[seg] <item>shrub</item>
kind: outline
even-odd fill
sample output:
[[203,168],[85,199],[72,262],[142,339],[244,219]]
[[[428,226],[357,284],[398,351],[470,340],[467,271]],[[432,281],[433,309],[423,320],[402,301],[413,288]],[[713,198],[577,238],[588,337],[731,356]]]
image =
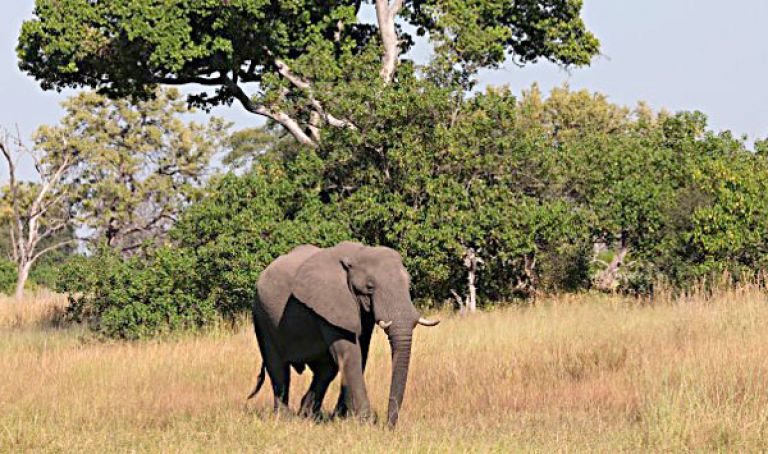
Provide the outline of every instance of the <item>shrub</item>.
[[107,337],[133,340],[151,337],[177,330],[199,328],[215,319],[217,315],[214,300],[201,291],[194,257],[181,249],[164,247],[152,252],[147,258],[136,257],[125,259],[108,249],[101,249],[93,257],[83,257],[72,261],[64,268],[59,284],[59,290],[69,293],[70,302],[68,313],[70,319],[85,323],[94,331]]
[[321,203],[319,194],[322,187],[318,179],[319,173],[311,168],[317,164],[316,155],[303,154],[289,166],[265,160],[253,171],[243,176],[227,175],[212,186],[207,197],[189,209],[171,234],[180,247],[196,258],[196,271],[203,284],[205,294],[215,301],[216,308],[224,317],[231,317],[238,312],[249,309],[256,295],[256,284],[259,274],[271,261],[300,244],[308,243],[326,247],[351,238],[350,230],[334,206]]
[[12,294],[16,285],[17,277],[17,265],[8,259],[0,258],[0,292],[7,294]]

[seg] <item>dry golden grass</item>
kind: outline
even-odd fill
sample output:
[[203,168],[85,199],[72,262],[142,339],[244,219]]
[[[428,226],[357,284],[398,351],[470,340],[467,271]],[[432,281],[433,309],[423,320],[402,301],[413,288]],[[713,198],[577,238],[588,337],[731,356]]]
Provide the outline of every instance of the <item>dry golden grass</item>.
[[[532,308],[499,310],[465,317],[445,317],[439,328],[418,329],[405,407],[396,431],[354,422],[315,423],[295,417],[271,415],[271,392],[267,386],[253,402],[245,403],[261,361],[249,326],[234,334],[222,331],[170,341],[129,344],[84,342],[77,330],[58,330],[36,321],[37,308],[21,317],[32,324],[5,329],[17,309],[0,308],[0,435],[0,451],[281,452],[340,452],[681,451],[692,450],[757,451],[768,447],[768,309],[764,292],[747,286],[706,298],[690,296],[678,301],[646,306],[624,300],[591,295],[554,298]],[[377,332],[367,375],[370,397],[377,412],[384,415],[389,374],[389,354],[385,337]],[[291,397],[294,410],[308,383],[309,374],[294,377]],[[325,402],[328,408],[336,398],[335,384]]]
[[17,329],[27,329],[33,326],[38,326],[50,324],[62,313],[66,306],[67,300],[65,296],[47,291],[43,290],[30,294],[22,303],[17,303],[13,297],[0,295],[0,330]]

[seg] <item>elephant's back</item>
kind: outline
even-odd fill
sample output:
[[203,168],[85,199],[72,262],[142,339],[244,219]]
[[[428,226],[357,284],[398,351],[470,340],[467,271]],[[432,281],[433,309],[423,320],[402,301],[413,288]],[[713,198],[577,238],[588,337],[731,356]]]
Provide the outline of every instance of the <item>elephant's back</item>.
[[258,301],[256,302],[266,314],[272,326],[276,328],[279,324],[292,291],[293,278],[301,265],[310,257],[322,249],[312,245],[303,245],[295,248],[288,253],[277,258],[262,272],[257,283]]

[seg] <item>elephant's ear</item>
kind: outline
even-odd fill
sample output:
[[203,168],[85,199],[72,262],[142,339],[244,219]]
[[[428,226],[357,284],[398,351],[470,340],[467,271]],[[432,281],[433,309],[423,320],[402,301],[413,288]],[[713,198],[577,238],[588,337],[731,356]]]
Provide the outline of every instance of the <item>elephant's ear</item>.
[[293,295],[300,301],[333,325],[356,334],[361,333],[360,308],[348,285],[347,272],[342,261],[355,255],[363,246],[357,243],[344,242],[334,247],[320,251],[311,256],[299,269],[294,280]]

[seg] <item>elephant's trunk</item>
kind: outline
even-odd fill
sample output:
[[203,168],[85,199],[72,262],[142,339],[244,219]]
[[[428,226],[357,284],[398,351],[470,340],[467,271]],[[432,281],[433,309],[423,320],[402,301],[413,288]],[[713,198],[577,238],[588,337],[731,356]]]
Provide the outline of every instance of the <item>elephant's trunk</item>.
[[412,334],[412,328],[395,329],[393,326],[389,331],[388,335],[392,353],[392,372],[389,398],[387,422],[390,427],[394,427],[397,422],[405,391],[411,354]]

